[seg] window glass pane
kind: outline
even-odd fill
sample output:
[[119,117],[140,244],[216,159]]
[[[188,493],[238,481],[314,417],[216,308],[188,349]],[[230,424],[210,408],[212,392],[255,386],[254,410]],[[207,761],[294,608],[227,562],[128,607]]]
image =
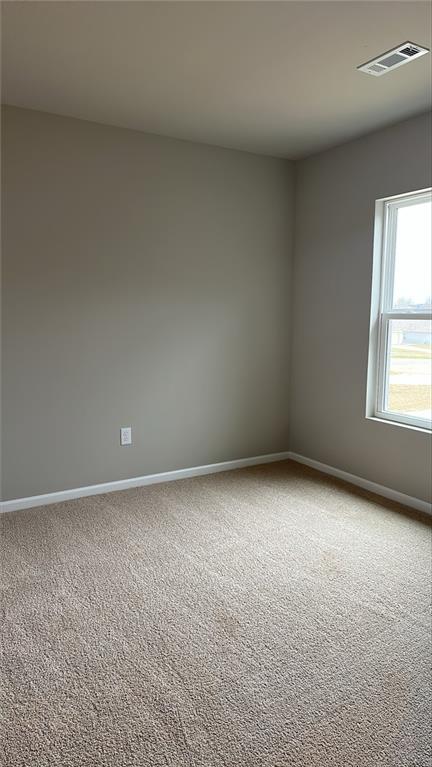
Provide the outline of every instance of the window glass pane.
[[431,307],[432,280],[431,271],[431,217],[432,201],[427,201],[398,208],[397,217],[393,308],[397,310],[407,309],[411,311],[430,311]]
[[389,368],[387,400],[387,410],[422,419],[431,419],[432,398],[431,379],[432,364],[431,359],[432,321],[428,320],[403,319],[405,320],[391,320],[389,324]]

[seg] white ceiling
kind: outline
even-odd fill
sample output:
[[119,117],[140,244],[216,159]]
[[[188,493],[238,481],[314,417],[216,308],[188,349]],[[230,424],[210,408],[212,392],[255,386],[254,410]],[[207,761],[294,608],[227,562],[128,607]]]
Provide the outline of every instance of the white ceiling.
[[431,95],[431,55],[425,56],[378,79],[356,71],[356,66],[408,39],[431,48],[431,6],[429,2],[401,1],[291,2],[17,2],[2,2],[2,100],[6,103],[191,140],[292,158],[301,157],[428,109]]

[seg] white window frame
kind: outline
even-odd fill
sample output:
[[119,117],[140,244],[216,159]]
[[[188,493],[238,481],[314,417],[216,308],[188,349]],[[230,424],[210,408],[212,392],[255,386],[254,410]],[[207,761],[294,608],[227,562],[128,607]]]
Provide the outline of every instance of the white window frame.
[[386,406],[386,394],[388,390],[389,364],[390,353],[388,328],[391,320],[405,319],[416,320],[432,320],[432,313],[393,311],[393,300],[397,209],[432,199],[432,188],[379,200],[376,204],[371,312],[367,397],[367,416],[431,432],[432,421],[389,411]]

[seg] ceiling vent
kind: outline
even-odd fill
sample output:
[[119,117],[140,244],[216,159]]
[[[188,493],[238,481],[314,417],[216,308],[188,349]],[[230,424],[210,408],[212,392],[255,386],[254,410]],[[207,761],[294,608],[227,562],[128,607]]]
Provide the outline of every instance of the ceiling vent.
[[397,47],[386,52],[358,67],[357,69],[368,74],[375,76],[380,76],[430,52],[428,49],[416,44],[409,42],[405,42]]

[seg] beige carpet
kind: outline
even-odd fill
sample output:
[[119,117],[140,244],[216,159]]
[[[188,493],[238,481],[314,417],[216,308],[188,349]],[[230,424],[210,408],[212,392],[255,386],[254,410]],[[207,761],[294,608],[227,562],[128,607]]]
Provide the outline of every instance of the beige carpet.
[[430,528],[420,516],[291,463],[287,462],[122,492],[3,515],[1,579],[3,608],[2,767],[317,767],[426,767],[431,764],[430,699]]

